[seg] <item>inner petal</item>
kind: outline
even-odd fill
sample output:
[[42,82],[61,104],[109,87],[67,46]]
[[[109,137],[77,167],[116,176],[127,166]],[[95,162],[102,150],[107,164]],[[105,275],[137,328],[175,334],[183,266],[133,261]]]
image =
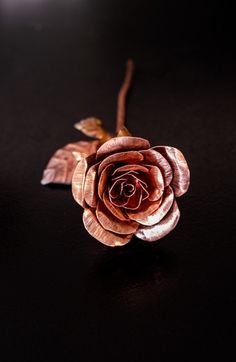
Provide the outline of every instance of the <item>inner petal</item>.
[[147,200],[145,199],[149,198],[150,195],[146,188],[141,182],[140,185],[140,186],[142,190],[142,201]]
[[115,180],[112,185],[109,189],[109,194],[112,199],[114,199],[116,198],[123,193],[123,190],[124,184],[126,181],[126,179],[125,178],[122,178]]
[[146,188],[148,187],[147,183],[140,178],[140,175],[137,176],[132,173],[131,172],[128,176],[127,174],[127,183],[130,183],[135,185],[140,184],[144,185],[142,186]]
[[141,165],[135,164],[128,164],[119,167],[114,170],[113,175],[113,176],[119,174],[124,174],[124,172],[133,172],[137,173],[137,171],[145,173],[147,173],[149,172],[148,168],[145,167]]
[[130,197],[129,196],[128,201],[124,206],[124,208],[132,210],[137,210],[139,207],[142,201],[142,190],[139,186],[139,188],[137,188],[135,193]]
[[129,199],[128,197],[124,196],[124,194],[120,195],[119,194],[116,198],[112,198],[110,194],[110,191],[109,194],[109,200],[111,204],[117,207],[126,207],[124,206],[128,203]]
[[129,170],[129,171],[123,173],[115,177],[112,177],[113,182],[114,181],[124,177],[128,175],[134,174],[138,174],[136,175],[140,174],[136,171]]
[[129,183],[126,183],[124,186],[123,191],[124,189],[124,194],[126,197],[130,197],[135,193],[135,189],[136,190],[134,185]]

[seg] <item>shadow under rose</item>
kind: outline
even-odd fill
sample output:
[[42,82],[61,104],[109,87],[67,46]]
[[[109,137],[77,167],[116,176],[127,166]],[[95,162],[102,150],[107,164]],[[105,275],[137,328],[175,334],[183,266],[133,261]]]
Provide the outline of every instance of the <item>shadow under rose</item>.
[[167,294],[171,294],[178,286],[178,282],[180,274],[177,258],[175,254],[157,244],[150,244],[141,242],[135,238],[131,243],[124,247],[118,249],[107,249],[103,255],[98,256],[91,269],[89,280],[89,287],[94,293],[98,293],[106,298],[108,296],[120,303],[122,299],[129,303],[137,305],[143,304],[144,306],[152,302],[156,303],[157,297]]

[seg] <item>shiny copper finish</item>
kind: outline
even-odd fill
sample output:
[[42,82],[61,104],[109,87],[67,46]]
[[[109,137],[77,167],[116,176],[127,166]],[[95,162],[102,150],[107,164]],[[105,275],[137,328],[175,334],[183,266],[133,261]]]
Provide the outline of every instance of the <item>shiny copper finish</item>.
[[148,241],[156,241],[162,238],[168,234],[168,233],[174,229],[178,222],[180,215],[180,213],[176,202],[175,200],[171,209],[167,215],[158,223],[152,226],[141,226],[135,234],[137,237],[143,240]]
[[127,244],[131,239],[133,235],[133,234],[126,235],[122,234],[115,234],[109,231],[104,229],[98,221],[96,216],[95,215],[94,211],[91,210],[93,209],[85,209],[83,216],[83,219],[84,225],[89,234],[102,243],[108,246],[121,246]]
[[176,197],[177,196],[181,196],[188,190],[190,182],[190,172],[186,161],[181,151],[173,147],[167,146],[157,146],[159,147],[155,147],[155,150],[161,153],[169,162],[173,170],[173,174],[172,187],[174,188]]
[[99,119],[92,117],[80,121],[76,123],[74,127],[82,132],[86,135],[98,139],[91,141],[79,141],[74,143],[70,143],[59,149],[55,152],[49,161],[43,173],[41,184],[44,185],[51,183],[64,184],[71,184],[73,175],[77,162],[91,154],[96,152],[97,148],[112,137],[102,126],[102,123]]
[[[170,232],[177,224],[180,214],[175,197],[185,190],[189,182],[189,171],[186,162],[181,155],[180,151],[172,147],[159,147],[143,150],[148,145],[148,141],[139,138],[123,136],[111,139],[102,145],[95,154],[81,161],[76,168],[72,184],[73,190],[78,190],[75,198],[77,202],[82,203],[86,211],[83,218],[85,226],[91,235],[107,245],[112,246],[123,245],[130,240],[130,235],[135,234],[138,238],[148,241],[158,240]],[[85,186],[74,185],[74,179],[82,182],[86,179]],[[123,240],[117,239],[118,235]],[[91,220],[97,227],[93,226]],[[128,149],[129,145],[132,150]]]
[[68,144],[62,148],[57,150],[53,155],[49,161],[43,173],[41,184],[44,185],[51,183],[64,184],[71,184],[74,170],[77,163],[81,158],[81,156],[85,157],[92,153],[96,152],[99,142],[95,140],[93,141],[81,141],[73,143]]
[[111,154],[124,151],[137,150],[142,150],[147,149],[151,146],[150,145],[149,141],[139,137],[125,136],[123,137],[114,137],[108,141],[106,142],[98,149],[97,154],[97,159],[101,159]]
[[132,137],[129,131],[124,127],[125,113],[125,102],[127,93],[131,83],[134,66],[130,60],[127,64],[126,77],[118,97],[117,122],[116,136],[112,137],[102,126],[101,121],[92,117],[78,122],[74,126],[88,136],[97,138],[93,141],[82,141],[67,145],[55,153],[49,162],[43,176],[42,185],[51,182],[68,183],[72,182],[72,193],[76,202],[84,208],[83,220],[85,228],[96,239],[107,246],[121,246],[127,244],[131,239],[133,235],[143,240],[151,242],[160,239],[169,233],[177,225],[180,214],[175,198],[181,196],[188,190],[190,179],[190,172],[186,161],[183,155],[178,149],[168,146],[158,146],[151,148],[149,141],[139,137]]
[[102,126],[102,121],[94,117],[91,117],[84,119],[74,124],[74,127],[86,135],[90,137],[95,138],[104,142],[111,138],[111,134],[106,131]]

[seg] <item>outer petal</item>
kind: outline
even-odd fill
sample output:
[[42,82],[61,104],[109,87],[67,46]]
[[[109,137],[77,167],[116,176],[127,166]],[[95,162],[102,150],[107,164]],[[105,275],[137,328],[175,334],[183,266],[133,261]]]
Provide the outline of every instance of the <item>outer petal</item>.
[[152,226],[144,226],[139,228],[135,234],[137,237],[143,240],[150,241],[154,241],[158,240],[162,238],[175,228],[178,222],[180,215],[180,213],[176,202],[175,200],[171,209],[164,219],[160,222]]
[[106,166],[101,173],[100,176],[98,183],[98,194],[102,201],[104,191],[105,191],[107,187],[107,183],[108,179],[114,168],[114,165],[112,164],[110,164]]
[[150,144],[148,140],[142,138],[129,136],[125,136],[123,137],[115,137],[111,139],[106,142],[98,149],[97,154],[97,158],[103,158],[111,154],[124,151],[125,150],[142,150],[150,148]]
[[90,165],[94,163],[95,158],[95,154],[92,154],[86,158],[82,158],[77,165],[74,172],[72,180],[72,193],[75,200],[82,206],[84,206],[84,187],[85,177],[88,169]]
[[169,161],[170,165],[171,164],[173,171],[173,179],[171,183],[175,192],[175,195],[178,197],[184,194],[188,189],[190,182],[190,172],[186,161],[182,153],[177,149],[173,147],[167,146],[158,146],[154,149],[158,151]]
[[89,234],[102,243],[108,246],[121,246],[127,244],[130,240],[132,238],[133,234],[125,235],[121,235],[123,234],[118,235],[109,231],[105,230],[98,221],[96,216],[92,210],[90,209],[85,209],[83,215],[83,222],[86,229],[89,233]]
[[93,165],[89,168],[85,178],[84,189],[84,198],[88,205],[92,207],[96,207],[98,197],[97,186],[97,180],[98,178],[97,171],[99,164],[98,162],[97,164]]
[[139,223],[143,225],[150,226],[154,225],[160,222],[170,209],[173,203],[174,199],[174,193],[171,187],[169,185],[165,190],[165,192],[163,196],[163,200],[159,208],[156,210],[151,214],[145,215],[141,215],[140,218],[135,217],[135,220]]
[[135,222],[130,220],[126,221],[122,221],[118,219],[112,214],[110,212],[103,203],[99,200],[96,210],[96,215],[98,220],[104,229],[118,234],[125,234],[125,235],[133,233],[138,230],[138,224]]
[[160,170],[157,166],[150,166],[150,170],[149,174],[150,174],[149,182],[152,184],[151,189],[149,192],[150,193],[149,200],[152,201],[158,200],[162,195],[164,191],[164,187],[165,183],[163,177],[163,176]]
[[141,152],[144,157],[144,162],[157,166],[161,171],[163,175],[164,183],[165,181],[165,186],[167,186],[169,185],[171,181],[173,176],[171,167],[168,161],[164,158],[162,154],[158,152],[154,149],[148,149],[150,150],[141,151]]

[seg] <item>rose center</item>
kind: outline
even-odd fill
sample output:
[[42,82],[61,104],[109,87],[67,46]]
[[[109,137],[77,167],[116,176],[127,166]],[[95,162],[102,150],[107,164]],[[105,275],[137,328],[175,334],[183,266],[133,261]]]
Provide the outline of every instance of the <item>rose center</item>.
[[129,183],[125,184],[123,188],[123,192],[126,197],[129,197],[133,195],[131,194],[133,194],[135,190],[135,186],[132,184]]

